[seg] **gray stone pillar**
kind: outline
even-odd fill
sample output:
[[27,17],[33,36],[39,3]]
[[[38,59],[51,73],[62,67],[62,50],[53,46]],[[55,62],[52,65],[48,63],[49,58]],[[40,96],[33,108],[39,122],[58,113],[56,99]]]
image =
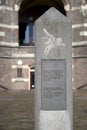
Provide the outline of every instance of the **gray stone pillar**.
[[35,52],[35,57],[36,55],[35,61],[36,65],[35,76],[35,130],[71,130],[73,129],[72,122],[72,70],[71,72],[72,66],[72,35],[71,30],[72,32],[71,24],[69,20],[57,10],[55,8],[51,8],[37,20],[35,24],[36,32]]

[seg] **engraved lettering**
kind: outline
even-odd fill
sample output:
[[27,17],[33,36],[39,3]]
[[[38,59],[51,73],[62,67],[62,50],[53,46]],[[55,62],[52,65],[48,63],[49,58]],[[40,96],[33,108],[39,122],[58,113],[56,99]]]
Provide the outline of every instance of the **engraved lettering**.
[[66,82],[65,78],[66,74],[65,71],[66,73],[65,68],[65,61],[63,60],[42,60],[42,96],[41,94],[42,98],[42,109],[49,110],[61,110],[59,109],[64,110],[66,107],[66,92],[65,94],[66,88],[66,84],[65,80]]
[[44,81],[48,81],[52,80],[59,79],[63,78],[64,74],[64,70],[43,70],[43,79]]

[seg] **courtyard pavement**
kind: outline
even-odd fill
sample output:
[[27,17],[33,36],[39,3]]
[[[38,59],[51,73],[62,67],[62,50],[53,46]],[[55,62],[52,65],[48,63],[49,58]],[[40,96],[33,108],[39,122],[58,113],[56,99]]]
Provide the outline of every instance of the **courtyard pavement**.
[[[34,130],[34,90],[28,91],[9,91],[5,90],[7,91],[0,91],[0,130]],[[80,90],[78,91],[74,91],[73,96],[74,94],[74,103],[73,101],[74,107],[74,117],[73,115],[74,123],[74,130],[87,130],[87,90]]]

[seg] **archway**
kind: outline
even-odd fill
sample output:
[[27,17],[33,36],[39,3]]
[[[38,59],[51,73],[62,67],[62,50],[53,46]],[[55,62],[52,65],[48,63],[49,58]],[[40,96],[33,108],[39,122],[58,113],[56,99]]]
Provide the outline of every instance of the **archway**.
[[34,1],[28,0],[25,1],[26,0],[22,1],[20,5],[19,16],[19,45],[22,46],[34,46],[35,43],[34,38],[34,23],[36,20],[37,19],[45,12],[51,7],[55,7],[57,9],[62,13],[65,15],[66,15],[66,13],[64,9],[64,6],[62,1],[50,0],[38,0]]

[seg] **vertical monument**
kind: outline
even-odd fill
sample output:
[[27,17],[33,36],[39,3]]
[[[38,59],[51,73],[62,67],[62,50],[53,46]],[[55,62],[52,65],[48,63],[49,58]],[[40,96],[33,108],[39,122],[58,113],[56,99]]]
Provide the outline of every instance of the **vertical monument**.
[[72,122],[72,70],[72,34],[72,30],[70,21],[63,15],[57,10],[55,8],[51,8],[37,20],[35,24],[36,33],[35,52],[35,57],[36,55],[35,61],[36,65],[35,76],[35,130],[71,130],[73,129]]

